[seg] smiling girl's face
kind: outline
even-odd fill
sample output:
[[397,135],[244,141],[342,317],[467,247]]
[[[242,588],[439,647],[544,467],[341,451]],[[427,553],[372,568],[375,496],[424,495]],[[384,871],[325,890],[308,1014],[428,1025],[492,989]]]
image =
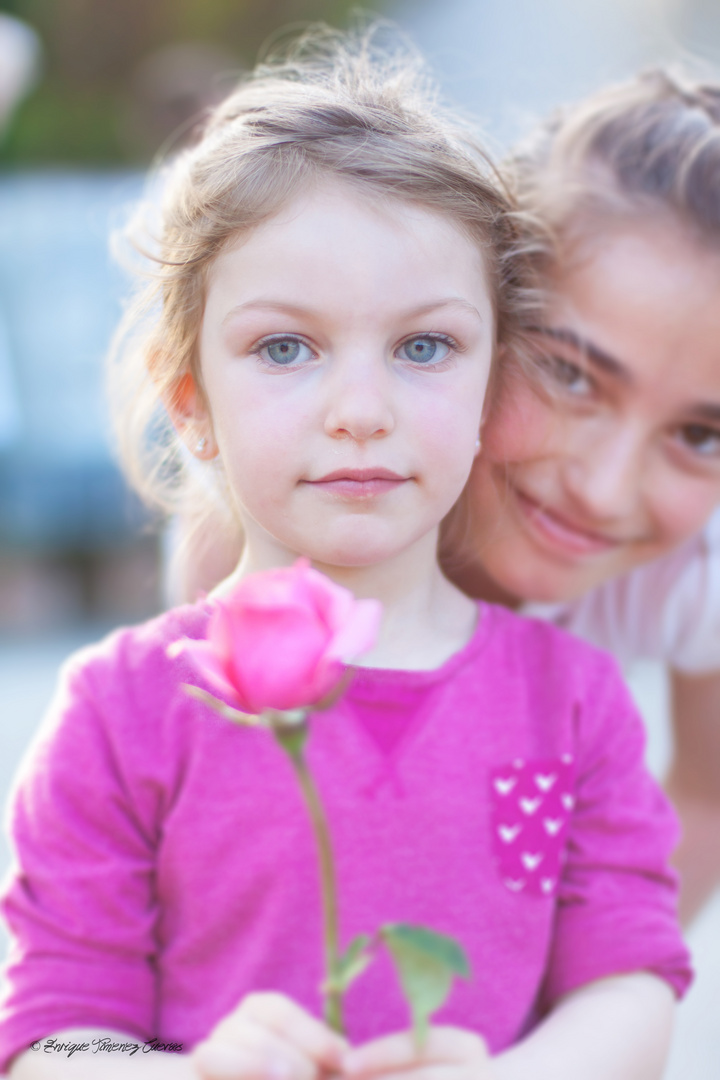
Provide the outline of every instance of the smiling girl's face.
[[409,555],[419,543],[434,558],[437,526],[463,489],[474,458],[494,340],[494,319],[480,248],[446,217],[396,200],[375,202],[346,185],[329,181],[295,198],[282,212],[221,252],[211,267],[200,339],[200,362],[205,398],[194,401],[191,429],[206,436],[205,457],[218,453],[247,538],[243,565],[252,570],[287,563],[302,553],[329,571],[333,566],[363,567]]
[[720,254],[703,248],[666,219],[641,221],[631,228],[611,230],[552,280],[553,298],[538,341],[540,360],[536,384],[516,371],[503,379],[484,429],[483,450],[471,477],[475,543],[484,571],[506,600],[565,601],[668,551],[699,530],[720,499]]

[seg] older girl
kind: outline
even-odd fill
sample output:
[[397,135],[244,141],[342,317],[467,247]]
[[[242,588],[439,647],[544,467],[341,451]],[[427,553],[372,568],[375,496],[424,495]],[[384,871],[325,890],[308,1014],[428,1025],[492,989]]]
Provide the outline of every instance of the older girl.
[[[354,1050],[315,1018],[319,1006],[320,942],[312,841],[284,760],[262,730],[238,731],[181,691],[190,673],[166,648],[179,637],[204,637],[212,602],[179,608],[144,626],[124,630],[73,660],[19,786],[11,821],[18,862],[3,905],[14,937],[0,1021],[2,1055],[14,1078],[69,1077],[84,1069],[107,1076],[314,1080],[333,1072],[355,1080],[397,1073],[494,1080],[545,1075],[557,1080],[652,1080],[662,1072],[674,999],[689,982],[687,957],[676,927],[674,878],[666,863],[676,833],[671,811],[643,767],[641,726],[612,662],[557,629],[469,599],[443,576],[436,557],[440,523],[460,496],[479,448],[482,403],[495,349],[516,344],[532,310],[515,225],[473,138],[428,102],[406,59],[375,57],[367,40],[349,50],[323,50],[255,75],[218,110],[199,145],[174,165],[164,193],[157,286],[131,316],[118,360],[114,395],[145,491],[194,499],[179,446],[204,469],[246,538],[242,558],[225,587],[253,571],[289,566],[301,554],[357,595],[381,598],[386,613],[379,641],[339,703],[313,719],[312,759],[334,831],[343,901],[343,938],[390,920],[426,923],[460,938],[471,957],[475,978],[456,991],[421,1052],[407,1032],[404,1008],[383,965],[372,966],[352,987],[346,1012]],[[153,1052],[157,1041],[193,1052],[173,1057]]]
[[684,839],[678,854],[684,915],[691,918],[720,878],[720,510],[720,292],[720,86],[681,80],[659,71],[602,92],[554,117],[511,165],[522,206],[535,223],[535,258],[551,296],[535,333],[535,365],[506,365],[484,427],[484,450],[471,476],[472,532],[464,566],[452,561],[459,581],[470,593],[536,612],[611,651],[623,661],[654,656],[671,668],[675,754],[667,787],[681,815]]

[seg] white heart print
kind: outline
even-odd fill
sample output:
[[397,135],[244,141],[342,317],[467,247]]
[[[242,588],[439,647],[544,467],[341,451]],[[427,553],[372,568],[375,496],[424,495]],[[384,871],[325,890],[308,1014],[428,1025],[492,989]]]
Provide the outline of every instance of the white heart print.
[[560,757],[523,760],[519,758],[491,769],[490,781],[493,853],[504,887],[519,896],[517,902],[527,903],[526,897],[552,898],[557,893],[562,876],[568,831],[567,827],[569,815],[575,803],[574,793],[575,771],[572,755],[565,754]]

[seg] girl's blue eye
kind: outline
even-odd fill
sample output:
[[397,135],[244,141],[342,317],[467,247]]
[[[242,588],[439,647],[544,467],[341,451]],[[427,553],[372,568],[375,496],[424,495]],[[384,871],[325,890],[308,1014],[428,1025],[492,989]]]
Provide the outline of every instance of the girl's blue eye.
[[270,344],[267,348],[268,355],[275,363],[285,364],[293,362],[297,357],[300,351],[300,346],[298,342],[294,341],[282,341]]
[[285,337],[267,341],[255,350],[260,357],[270,363],[281,366],[286,366],[309,359],[314,355],[308,345],[296,338],[290,337]]
[[419,364],[437,363],[446,357],[449,351],[449,346],[443,341],[434,337],[422,336],[407,340],[399,347],[398,354],[403,358]]

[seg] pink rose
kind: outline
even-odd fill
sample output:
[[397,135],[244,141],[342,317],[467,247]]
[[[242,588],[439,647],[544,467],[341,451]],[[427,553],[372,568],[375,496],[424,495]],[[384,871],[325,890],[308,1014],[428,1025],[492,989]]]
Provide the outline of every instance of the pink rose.
[[[381,604],[375,600],[356,600],[352,593],[311,568],[307,559],[300,559],[291,567],[253,574],[243,579],[233,591],[214,602],[205,641],[184,641],[181,648],[217,691],[243,712],[258,714],[267,709],[288,710],[317,704],[336,686],[344,673],[345,663],[368,650],[375,642],[381,618]],[[171,656],[181,650],[171,646]]]

